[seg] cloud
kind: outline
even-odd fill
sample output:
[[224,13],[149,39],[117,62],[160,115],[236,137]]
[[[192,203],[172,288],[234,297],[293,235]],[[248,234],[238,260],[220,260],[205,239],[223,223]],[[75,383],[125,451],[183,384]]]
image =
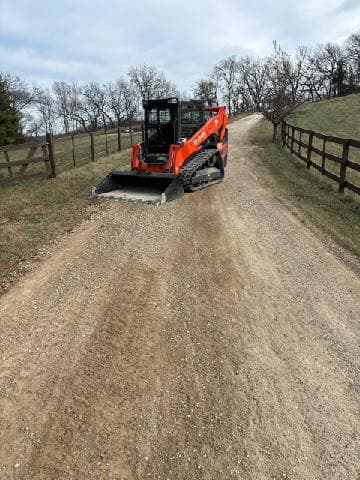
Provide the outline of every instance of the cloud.
[[138,0],[135,4],[128,1],[108,0],[104,3],[97,0],[64,0],[50,3],[46,0],[3,0],[0,22],[0,55],[1,69],[41,82],[62,79],[72,79],[81,82],[94,80],[105,82],[126,74],[130,66],[144,63],[153,64],[166,73],[170,80],[178,84],[180,90],[189,90],[198,78],[206,75],[217,61],[229,55],[266,55],[272,50],[272,40],[276,39],[286,48],[293,50],[297,45],[331,41],[348,36],[360,24],[359,15],[343,15],[343,8],[354,8],[355,0],[346,0],[339,4],[339,0],[303,0],[300,4],[283,0],[254,0],[250,2],[243,0],[199,0],[190,2],[185,0]]
[[43,57],[39,52],[31,48],[18,48],[4,47],[0,46],[0,64],[4,64],[6,62],[11,71],[12,69],[16,70],[21,65],[23,72],[28,75],[34,74],[41,75],[45,73],[56,77],[60,76],[65,79],[74,78],[81,76],[92,75],[98,70],[97,74],[100,75],[100,71],[99,67],[88,62],[83,62],[71,59],[67,60],[54,57],[52,58]]
[[343,0],[341,4],[336,8],[335,7],[334,13],[345,13],[352,12],[355,10],[360,10],[360,5],[359,0]]

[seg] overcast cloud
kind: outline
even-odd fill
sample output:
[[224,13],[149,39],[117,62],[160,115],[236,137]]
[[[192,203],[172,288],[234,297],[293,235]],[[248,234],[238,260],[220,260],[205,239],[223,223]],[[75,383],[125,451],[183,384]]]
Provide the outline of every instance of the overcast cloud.
[[218,60],[232,54],[265,55],[271,51],[272,41],[276,39],[287,49],[292,50],[299,45],[312,45],[328,41],[341,41],[360,28],[360,0],[303,0],[297,3],[286,0],[193,0],[139,0],[135,2],[116,0],[97,1],[93,0],[65,0],[54,2],[47,0],[0,0],[0,71],[8,71],[44,85],[57,79],[105,82],[126,74],[130,65],[143,63],[154,64],[184,91],[189,90],[197,79],[205,75]]

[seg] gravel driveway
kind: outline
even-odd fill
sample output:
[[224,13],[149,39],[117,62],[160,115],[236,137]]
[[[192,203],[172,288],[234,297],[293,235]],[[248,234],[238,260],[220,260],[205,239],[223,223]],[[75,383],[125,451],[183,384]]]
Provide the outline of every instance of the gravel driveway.
[[54,252],[0,299],[0,479],[77,480],[178,480],[359,479],[359,351],[360,279],[267,189],[259,185],[244,163],[251,161],[252,147],[246,144],[246,132],[259,117],[251,116],[230,125],[230,158],[225,182],[160,207],[103,202],[96,215],[62,241]]

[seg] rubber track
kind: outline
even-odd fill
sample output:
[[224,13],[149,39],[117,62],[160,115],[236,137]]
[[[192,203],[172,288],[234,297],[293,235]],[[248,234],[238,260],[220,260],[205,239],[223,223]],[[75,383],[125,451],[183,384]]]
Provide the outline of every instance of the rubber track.
[[182,172],[182,176],[183,186],[185,190],[191,186],[191,179],[194,173],[208,161],[217,151],[216,149],[208,149],[200,152],[185,164]]

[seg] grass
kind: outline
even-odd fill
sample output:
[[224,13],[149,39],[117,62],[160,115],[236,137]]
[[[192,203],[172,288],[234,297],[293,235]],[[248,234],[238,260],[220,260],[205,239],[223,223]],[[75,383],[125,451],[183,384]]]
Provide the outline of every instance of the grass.
[[[341,97],[315,103],[308,103],[303,105],[287,118],[288,123],[292,125],[316,131],[323,134],[349,139],[353,139],[360,140],[360,94],[355,94],[344,97]],[[347,179],[356,185],[360,186],[360,172],[351,169],[347,169]],[[342,146],[327,142],[326,147],[326,151],[341,158],[342,152]],[[349,153],[349,160],[360,164],[360,149],[351,147]],[[326,159],[326,169],[338,175],[340,170],[340,165]],[[314,137],[313,144],[316,148],[322,149],[323,141]],[[321,157],[313,152],[312,160],[321,166]],[[308,143],[308,135],[303,134],[302,141]],[[302,149],[302,154],[306,156],[305,149]]]
[[315,103],[308,103],[301,106],[291,115],[288,118],[289,123],[296,126],[317,131],[324,134],[347,138],[360,139],[360,94],[355,94],[344,97],[341,97]]
[[335,241],[356,255],[360,257],[360,197],[355,194],[341,194],[337,192],[337,184],[323,177],[313,169],[308,171],[304,162],[292,155],[278,143],[271,143],[272,129],[271,124],[263,119],[251,132],[249,139],[252,143],[260,147],[258,157],[258,167],[260,178],[264,183],[269,184],[284,198],[289,201],[317,226],[321,228],[325,233],[331,235]]
[[39,252],[41,248],[60,235],[70,230],[84,219],[86,208],[89,204],[89,196],[92,186],[96,185],[108,172],[115,168],[124,168],[130,164],[130,151],[125,149],[122,153],[117,153],[81,167],[64,172],[53,179],[23,181],[13,185],[0,186],[0,293],[6,283],[6,279],[19,269],[19,262],[29,260]]

